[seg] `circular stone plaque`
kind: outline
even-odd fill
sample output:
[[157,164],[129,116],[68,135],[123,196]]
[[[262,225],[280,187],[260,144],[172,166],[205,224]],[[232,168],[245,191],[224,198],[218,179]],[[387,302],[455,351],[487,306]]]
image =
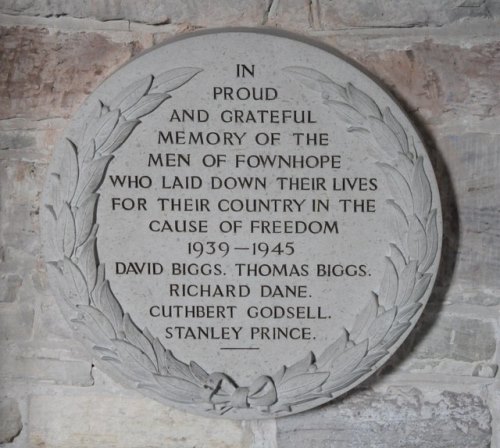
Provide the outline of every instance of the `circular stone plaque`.
[[421,313],[435,279],[441,246],[442,224],[439,196],[432,167],[418,134],[394,100],[369,77],[331,51],[289,35],[242,29],[195,33],[155,48],[130,62],[107,79],[83,104],[57,149],[48,175],[43,208],[44,247],[49,275],[63,313],[77,333],[90,348],[99,366],[114,378],[162,402],[208,416],[236,418],[279,417],[318,406],[346,392],[378,369],[405,339]]

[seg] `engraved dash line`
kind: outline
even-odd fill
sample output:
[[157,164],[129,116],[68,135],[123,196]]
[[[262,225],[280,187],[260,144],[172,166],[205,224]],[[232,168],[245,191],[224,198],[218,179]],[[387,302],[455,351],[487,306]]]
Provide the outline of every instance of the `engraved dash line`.
[[258,350],[261,348],[257,347],[221,347],[220,350]]

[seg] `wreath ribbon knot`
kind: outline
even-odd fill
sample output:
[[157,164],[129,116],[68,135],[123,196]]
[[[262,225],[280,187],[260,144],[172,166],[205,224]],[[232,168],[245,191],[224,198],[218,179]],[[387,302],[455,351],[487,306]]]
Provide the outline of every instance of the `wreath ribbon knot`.
[[254,408],[258,408],[267,409],[277,402],[277,392],[275,384],[271,377],[263,375],[259,377],[248,387],[238,387],[227,375],[219,373],[214,373],[208,377],[206,387],[210,388],[213,392],[210,399],[211,403],[215,405],[221,405],[239,409]]

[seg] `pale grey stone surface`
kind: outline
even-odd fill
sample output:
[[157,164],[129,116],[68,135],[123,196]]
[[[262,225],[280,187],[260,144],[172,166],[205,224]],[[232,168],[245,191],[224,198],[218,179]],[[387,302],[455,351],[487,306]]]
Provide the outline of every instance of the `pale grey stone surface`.
[[22,284],[22,277],[16,274],[5,274],[0,277],[0,302],[15,302],[18,292],[18,291]]
[[91,373],[92,366],[90,361],[81,361],[54,359],[44,357],[36,356],[27,357],[4,354],[0,366],[0,378],[4,381],[11,380],[25,382],[38,381],[64,385],[80,386],[84,387],[93,385],[93,379]]
[[[31,363],[38,364],[37,357],[86,361],[84,354],[73,352],[73,341],[50,300],[41,266],[37,229],[38,199],[48,158],[67,121],[86,96],[117,67],[152,44],[203,22],[207,26],[266,24],[295,31],[330,44],[371,71],[401,99],[431,143],[445,211],[448,262],[432,301],[437,307],[425,315],[451,311],[450,322],[482,321],[481,334],[491,336],[490,323],[498,335],[498,323],[491,324],[499,312],[500,296],[498,278],[498,147],[500,23],[498,1],[414,2],[396,8],[393,2],[354,0],[347,2],[276,1],[256,4],[260,10],[243,17],[247,7],[236,1],[240,12],[191,8],[179,25],[143,25],[123,22],[98,22],[96,12],[84,18],[56,17],[57,11],[69,14],[82,2],[51,3],[2,1],[1,33],[0,110],[0,245],[0,282],[14,275],[8,301],[0,304],[0,314],[12,314],[13,309],[33,306],[37,313],[34,320],[27,313],[27,324],[33,323],[34,354]],[[281,426],[280,447],[310,446],[309,440],[320,441],[321,448],[351,446],[359,440],[369,447],[372,440],[380,447],[407,446],[401,416],[427,411],[426,418],[410,418],[408,427],[414,447],[436,446],[441,436],[432,418],[435,414],[448,437],[446,447],[500,446],[500,394],[497,369],[498,353],[492,361],[459,361],[450,357],[443,342],[438,342],[439,352],[446,356],[442,361],[427,347],[432,359],[416,357],[403,346],[404,358],[391,372],[374,380],[417,387],[423,394],[415,406],[410,398],[400,399],[401,407],[390,402],[395,394],[370,393],[353,408],[364,418],[344,410],[340,422],[345,431],[334,433],[332,425],[319,428],[300,424],[302,416],[309,421],[308,413],[294,417],[294,426],[276,421]],[[77,396],[93,391],[93,399],[85,403],[95,412],[82,411],[76,427],[80,432],[77,447],[96,448],[89,429],[106,411],[117,418],[98,434],[104,447],[125,436],[136,446],[144,446],[145,427],[150,433],[150,446],[164,446],[169,419],[154,420],[122,412],[118,418],[112,409],[124,410],[119,398],[110,406],[99,398],[123,391],[113,381],[88,387],[69,387],[35,379],[28,382],[17,370],[18,379],[2,378],[2,386],[16,402],[25,424],[21,432],[7,448],[27,448],[62,438],[60,409],[53,427],[43,415],[44,404],[36,407],[40,412],[27,412],[29,395],[38,394],[46,404],[68,396],[67,403],[85,404]],[[171,446],[186,444],[218,448],[224,439],[210,436],[217,423],[200,419],[177,418]],[[234,447],[276,448],[276,441],[259,424],[250,425],[229,437]],[[146,2],[134,18],[123,2],[112,3],[125,10],[114,15],[131,21],[152,15]],[[451,353],[474,358],[474,345],[448,347]],[[1,356],[17,342],[13,340],[0,344]],[[58,378],[64,378],[65,362],[57,363]],[[144,409],[141,405],[129,400],[125,409]],[[29,436],[28,423],[32,423],[40,437]],[[454,383],[454,399],[443,394]],[[403,435],[397,440],[391,439],[391,428]],[[180,3],[167,0],[161,4],[177,8]],[[33,182],[33,166],[32,161],[41,174]],[[372,405],[375,409],[372,420],[366,416]],[[347,436],[334,445],[330,438]],[[457,430],[456,421],[469,422]],[[31,332],[24,330],[19,336],[28,338]],[[462,411],[451,404],[455,398]],[[367,429],[357,439],[359,428]],[[158,13],[156,23],[166,17]],[[95,8],[103,8],[104,2],[96,3]],[[449,339],[448,329],[440,334]],[[19,288],[16,275],[23,279]],[[66,429],[74,422],[65,420]],[[428,427],[433,440],[427,440]],[[339,12],[335,6],[345,4]]]
[[13,342],[24,341],[30,338],[32,334],[34,317],[34,310],[28,307],[6,307],[0,315],[0,342]]
[[386,448],[447,448],[452,446],[458,448],[489,448],[491,440],[491,415],[484,400],[473,394],[444,391],[435,397],[415,388],[389,390],[384,393],[369,391],[360,391],[350,394],[338,403],[302,414],[277,420],[277,433],[278,447],[306,446],[310,448],[324,448],[328,447],[343,448]]
[[0,400],[0,444],[9,444],[17,437],[22,430],[23,426],[21,416],[17,402],[13,398],[2,397]]
[[84,447],[130,448],[144,447],[153,448],[190,448],[195,447],[238,448],[246,446],[246,432],[241,429],[240,423],[228,420],[220,420],[216,422],[212,420],[177,411],[152,400],[138,396],[124,396],[102,392],[98,394],[86,394],[70,393],[65,396],[56,396],[36,394],[29,398],[29,446],[45,446],[53,448]]

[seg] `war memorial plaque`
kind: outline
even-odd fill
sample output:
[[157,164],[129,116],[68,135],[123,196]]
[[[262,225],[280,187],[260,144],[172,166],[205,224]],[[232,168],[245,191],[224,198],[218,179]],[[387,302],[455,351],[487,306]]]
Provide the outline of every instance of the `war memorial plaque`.
[[48,176],[42,210],[45,256],[51,282],[64,316],[93,354],[100,368],[121,382],[167,404],[207,416],[235,418],[278,417],[310,409],[345,393],[379,368],[405,339],[420,315],[434,283],[441,249],[441,211],[435,175],[419,136],[398,105],[372,79],[330,50],[283,34],[237,29],[192,34],[146,52],[114,73],[88,99],[76,115],[56,151]]

